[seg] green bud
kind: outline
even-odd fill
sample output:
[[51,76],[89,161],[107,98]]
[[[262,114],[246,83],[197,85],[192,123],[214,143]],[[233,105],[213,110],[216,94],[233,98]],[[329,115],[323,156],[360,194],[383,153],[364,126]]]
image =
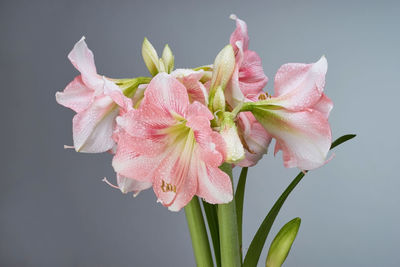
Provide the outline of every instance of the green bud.
[[286,258],[297,235],[300,226],[301,220],[300,218],[295,218],[283,226],[274,239],[271,244],[266,261],[266,267],[279,267],[282,265]]
[[165,68],[167,73],[171,73],[174,67],[174,56],[168,44],[166,44],[163,51],[162,56],[163,61],[165,65]]
[[233,49],[231,45],[227,45],[221,50],[215,59],[213,67],[213,71],[212,76],[210,88],[210,97],[213,97],[217,88],[221,86],[222,90],[224,90],[232,75],[235,67],[235,57]]
[[217,111],[225,111],[225,99],[224,92],[221,86],[219,86],[216,90],[213,100],[212,107],[212,111],[216,112]]
[[145,38],[144,39],[142,46],[142,55],[145,63],[151,75],[154,76],[159,72],[159,60],[158,55],[156,51],[152,45],[148,40],[149,39]]
[[159,65],[158,71],[161,72],[167,72],[166,69],[165,63],[164,62],[162,58],[160,58],[159,61],[158,67]]

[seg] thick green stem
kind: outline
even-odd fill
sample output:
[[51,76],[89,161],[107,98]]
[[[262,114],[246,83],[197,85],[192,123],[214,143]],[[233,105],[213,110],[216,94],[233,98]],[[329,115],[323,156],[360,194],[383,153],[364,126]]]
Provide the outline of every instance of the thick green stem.
[[191,237],[194,254],[197,266],[200,267],[213,267],[213,262],[209,242],[204,221],[203,216],[199,202],[198,198],[195,196],[185,207],[185,212]]
[[[219,204],[217,209],[218,213],[219,230],[220,240],[221,262],[221,267],[237,267],[241,266],[240,253],[238,233],[236,212],[235,207],[235,202],[234,200],[229,203],[225,204]],[[232,174],[232,167],[230,164],[224,163],[220,168],[229,175],[233,185]]]

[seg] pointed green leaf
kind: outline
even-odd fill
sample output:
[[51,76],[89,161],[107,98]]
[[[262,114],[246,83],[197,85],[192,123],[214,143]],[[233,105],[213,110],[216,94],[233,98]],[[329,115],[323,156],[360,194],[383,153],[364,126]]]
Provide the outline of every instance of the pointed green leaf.
[[[257,264],[264,245],[269,233],[273,223],[285,201],[291,192],[297,185],[308,171],[304,171],[299,173],[278,199],[273,206],[263,221],[255,235],[250,245],[243,264],[244,267],[255,267]],[[331,149],[342,143],[355,137],[355,135],[345,135],[332,142]]]
[[301,222],[301,218],[295,218],[284,225],[275,237],[271,244],[266,261],[266,267],[280,267],[286,259],[290,251],[292,245],[297,235]]
[[331,145],[330,149],[332,149],[337,146],[357,136],[354,134],[346,134],[348,135],[344,135],[335,140]]
[[246,180],[247,179],[248,167],[243,167],[245,168],[242,168],[237,186],[235,194],[236,211],[237,215],[238,234],[239,238],[239,245],[241,253],[241,260],[242,258],[242,234],[243,210],[244,196]]
[[218,218],[216,209],[216,205],[208,203],[203,200],[203,205],[207,220],[213,245],[215,258],[216,262],[216,266],[218,267],[222,266],[221,265],[220,244],[219,237]]

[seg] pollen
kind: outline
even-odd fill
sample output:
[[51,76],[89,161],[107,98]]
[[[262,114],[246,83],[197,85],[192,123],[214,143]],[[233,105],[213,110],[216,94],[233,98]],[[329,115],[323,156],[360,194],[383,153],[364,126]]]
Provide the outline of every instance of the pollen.
[[176,193],[176,185],[175,185],[168,183],[166,183],[163,179],[162,181],[161,188],[163,192],[172,192]]
[[259,100],[266,100],[267,98],[271,98],[271,94],[270,96],[267,92],[265,92],[261,93],[258,97]]

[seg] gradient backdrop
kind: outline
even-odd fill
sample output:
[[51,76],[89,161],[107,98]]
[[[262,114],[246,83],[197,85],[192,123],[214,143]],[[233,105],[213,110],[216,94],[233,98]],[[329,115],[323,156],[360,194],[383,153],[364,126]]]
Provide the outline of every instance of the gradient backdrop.
[[[250,48],[261,55],[266,75],[271,79],[266,89],[272,93],[274,75],[279,66],[288,62],[314,62],[325,54],[329,63],[326,92],[336,104],[330,118],[334,138],[347,133],[357,133],[359,137],[335,150],[336,157],[327,165],[310,173],[290,196],[277,219],[267,243],[268,248],[274,235],[284,223],[297,216],[303,218],[300,231],[285,266],[400,266],[399,240],[400,236],[399,220],[400,188],[399,161],[400,33],[400,5],[398,1],[156,1],[0,1],[0,26],[1,138],[2,142],[0,192],[0,266],[194,266],[191,243],[183,211],[174,214],[157,203],[152,189],[142,193],[136,199],[120,193],[100,181],[105,176],[114,182],[114,174],[108,154],[80,154],[62,148],[64,144],[72,145],[71,122],[74,112],[56,104],[54,93],[61,89],[78,74],[66,58],[76,41],[85,35],[89,46],[94,52],[99,73],[112,77],[130,77],[148,74],[141,57],[141,42],[146,35],[160,52],[166,42],[174,51],[177,67],[189,67],[212,63],[219,50],[228,42],[235,25],[228,17],[233,12],[247,22],[251,39]],[[275,158],[269,154],[254,168],[249,171],[244,212],[244,249],[248,246],[255,231],[273,203],[298,171],[284,168],[280,154]],[[264,250],[259,266],[263,266],[267,254]]]

